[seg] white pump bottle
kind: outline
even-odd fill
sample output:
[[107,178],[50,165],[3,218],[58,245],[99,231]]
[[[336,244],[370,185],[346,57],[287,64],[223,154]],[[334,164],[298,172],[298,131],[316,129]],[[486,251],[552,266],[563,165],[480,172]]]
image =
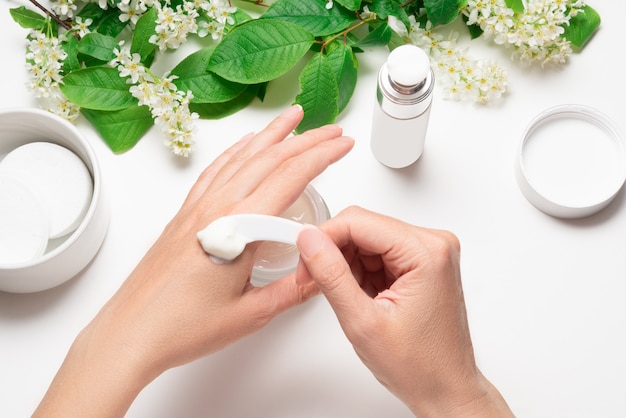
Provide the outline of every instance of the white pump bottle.
[[422,155],[429,121],[433,89],[435,80],[427,54],[420,48],[414,45],[406,44],[394,49],[389,55],[386,63],[382,65],[378,77],[377,100],[374,107],[371,136],[371,148],[376,159],[386,166],[393,168],[401,168],[413,164]]

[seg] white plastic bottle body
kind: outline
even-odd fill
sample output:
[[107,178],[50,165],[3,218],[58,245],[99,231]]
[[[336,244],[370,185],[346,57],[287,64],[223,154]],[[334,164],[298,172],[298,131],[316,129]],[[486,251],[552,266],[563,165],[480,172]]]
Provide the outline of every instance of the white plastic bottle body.
[[378,103],[375,103],[373,114],[372,126],[371,149],[376,159],[381,163],[391,168],[401,168],[406,167],[416,162],[421,156],[424,150],[425,138],[428,126],[431,107],[430,104],[422,114],[417,117],[409,119],[401,119],[395,118],[386,113]]

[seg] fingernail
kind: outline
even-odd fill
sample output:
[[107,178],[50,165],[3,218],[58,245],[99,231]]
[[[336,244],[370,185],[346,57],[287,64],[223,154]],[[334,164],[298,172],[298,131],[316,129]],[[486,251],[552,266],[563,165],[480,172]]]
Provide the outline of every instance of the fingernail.
[[252,131],[243,136],[240,140],[242,142],[248,141],[256,135],[256,133]]
[[324,238],[323,234],[319,229],[312,225],[306,225],[300,230],[297,241],[298,248],[301,254],[305,258],[309,258],[313,257],[320,252],[322,247]]
[[289,117],[291,117],[296,115],[302,112],[302,106],[298,104],[295,104],[283,111],[282,116]]

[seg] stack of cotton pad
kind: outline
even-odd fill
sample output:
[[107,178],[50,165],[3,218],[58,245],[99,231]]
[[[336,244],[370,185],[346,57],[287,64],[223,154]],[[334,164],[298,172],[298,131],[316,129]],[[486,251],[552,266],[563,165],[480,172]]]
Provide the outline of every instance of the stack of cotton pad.
[[27,262],[43,255],[51,243],[64,240],[78,227],[89,207],[93,193],[93,182],[89,171],[82,160],[68,149],[56,144],[45,142],[32,142],[14,149],[0,160],[0,232],[0,264],[10,264]]

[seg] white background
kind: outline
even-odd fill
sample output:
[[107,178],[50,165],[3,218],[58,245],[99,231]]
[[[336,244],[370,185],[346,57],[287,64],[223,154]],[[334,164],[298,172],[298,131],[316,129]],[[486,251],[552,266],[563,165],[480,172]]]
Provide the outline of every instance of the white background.
[[[452,230],[462,240],[462,272],[471,329],[480,368],[499,388],[519,417],[617,417],[626,414],[626,306],[623,302],[626,272],[626,211],[623,192],[605,211],[583,220],[563,221],[546,215],[528,204],[515,183],[513,164],[520,137],[527,123],[539,112],[559,104],[576,103],[594,107],[615,120],[621,130],[626,132],[624,106],[623,27],[626,5],[623,1],[589,0],[604,22],[584,51],[559,69],[524,68],[508,59],[508,52],[483,40],[467,41],[470,55],[493,59],[508,70],[510,87],[505,99],[486,107],[435,98],[424,156],[413,167],[391,170],[376,162],[369,149],[370,122],[377,70],[386,57],[383,50],[369,50],[360,56],[359,81],[350,105],[337,121],[357,140],[354,150],[313,182],[334,214],[353,203],[421,225]],[[295,71],[270,85],[267,98],[224,120],[199,122],[195,154],[186,161],[174,156],[163,146],[155,128],[133,150],[121,155],[113,155],[83,118],[76,122],[99,157],[112,212],[110,228],[100,253],[82,274],[58,288],[35,294],[0,293],[0,417],[27,417],[39,402],[75,336],[119,286],[176,211],[199,172],[224,149],[247,132],[260,129],[291,102],[298,92]],[[387,417],[407,417],[412,414],[377,382],[356,357],[322,296],[277,318],[263,330],[217,354],[165,373],[142,392],[128,413],[129,417]],[[26,0],[7,0],[0,9],[1,70],[0,108],[35,105],[25,87],[24,48],[25,31],[10,19],[8,8],[26,4]]]

